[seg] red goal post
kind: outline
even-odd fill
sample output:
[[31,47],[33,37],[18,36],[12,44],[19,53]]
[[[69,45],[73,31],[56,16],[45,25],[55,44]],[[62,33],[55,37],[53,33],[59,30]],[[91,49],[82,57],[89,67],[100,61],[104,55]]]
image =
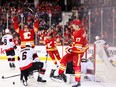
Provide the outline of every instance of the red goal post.
[[[116,81],[116,74],[115,76],[116,71],[116,67],[113,67],[109,60],[109,59],[103,47],[97,48],[95,44],[91,44],[93,45],[90,45],[90,49],[88,49],[87,56],[87,58],[92,58],[93,64],[94,62],[94,68],[95,82],[96,80],[106,82],[111,82]],[[107,50],[110,52],[115,52],[115,47],[113,48],[111,47]],[[115,57],[115,53],[113,56]],[[98,53],[99,48],[100,50]],[[89,52],[90,50],[91,52],[92,53]]]

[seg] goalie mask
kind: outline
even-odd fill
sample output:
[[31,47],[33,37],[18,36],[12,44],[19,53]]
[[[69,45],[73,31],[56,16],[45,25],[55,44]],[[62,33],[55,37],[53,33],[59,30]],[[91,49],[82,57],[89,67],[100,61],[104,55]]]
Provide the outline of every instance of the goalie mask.
[[87,58],[83,58],[82,57],[81,62],[87,62],[89,60]]
[[95,36],[95,40],[99,40],[101,38],[99,36]]

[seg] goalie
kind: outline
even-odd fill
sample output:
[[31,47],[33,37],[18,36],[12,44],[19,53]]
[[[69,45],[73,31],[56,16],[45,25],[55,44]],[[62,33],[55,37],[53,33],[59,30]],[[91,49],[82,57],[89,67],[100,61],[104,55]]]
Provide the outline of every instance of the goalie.
[[[81,63],[81,70],[82,76],[85,78],[82,80],[87,80],[94,81],[95,80],[94,73],[94,62],[93,64],[94,60],[91,56],[90,58],[86,59],[88,58],[82,58]],[[67,66],[66,70],[66,74],[69,74],[70,76],[68,79],[70,80],[68,82],[70,83],[75,82],[73,76],[74,78],[74,72],[73,65],[72,61],[68,63]]]
[[[103,62],[105,58],[104,55],[106,55],[106,57],[107,57],[109,61],[112,65],[113,66],[115,67],[115,63],[114,65],[113,62],[112,58],[109,53],[108,50],[109,44],[105,42],[107,41],[103,40],[98,36],[95,37],[96,42],[95,40],[94,45],[96,49],[96,54],[98,54],[98,55],[102,60]],[[103,54],[103,50],[105,53],[106,54]]]

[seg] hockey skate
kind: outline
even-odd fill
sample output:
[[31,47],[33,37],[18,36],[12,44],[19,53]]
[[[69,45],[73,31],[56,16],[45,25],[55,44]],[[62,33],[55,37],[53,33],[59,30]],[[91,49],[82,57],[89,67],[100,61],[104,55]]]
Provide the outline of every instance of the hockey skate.
[[67,82],[67,78],[65,74],[63,74],[56,76],[52,76],[52,80],[60,80],[58,81],[64,80],[62,81]]
[[9,63],[9,65],[11,69],[16,67],[14,63]]
[[81,85],[81,83],[79,81],[77,84],[72,86],[73,87],[80,87]]
[[45,80],[44,80],[39,76],[38,75],[37,81],[39,82],[43,82],[43,83],[47,81]]
[[16,67],[14,63],[12,63],[12,68],[15,68]]
[[9,67],[12,68],[13,67],[11,63],[9,63]]
[[55,69],[51,69],[50,76],[50,78],[54,76],[54,72],[57,71]]
[[30,73],[29,71],[29,78],[34,78],[34,75],[32,70]]
[[28,86],[28,84],[26,80],[21,80],[21,82],[24,86]]

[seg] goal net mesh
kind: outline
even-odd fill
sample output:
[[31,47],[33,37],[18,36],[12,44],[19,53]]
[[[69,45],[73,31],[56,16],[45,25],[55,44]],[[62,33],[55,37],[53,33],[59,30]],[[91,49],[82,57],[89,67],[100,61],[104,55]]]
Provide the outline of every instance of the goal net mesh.
[[[91,46],[87,53],[93,53],[91,54],[93,55],[88,55],[87,59],[89,56],[91,57],[92,56],[93,59],[94,57],[94,63],[93,61],[94,65],[95,79],[95,80],[99,80],[105,82],[116,82],[116,67],[111,64],[113,63],[111,63],[109,58],[106,53],[103,47],[97,48],[96,49],[96,45],[93,45],[92,49]],[[89,51],[91,50],[94,52]]]

